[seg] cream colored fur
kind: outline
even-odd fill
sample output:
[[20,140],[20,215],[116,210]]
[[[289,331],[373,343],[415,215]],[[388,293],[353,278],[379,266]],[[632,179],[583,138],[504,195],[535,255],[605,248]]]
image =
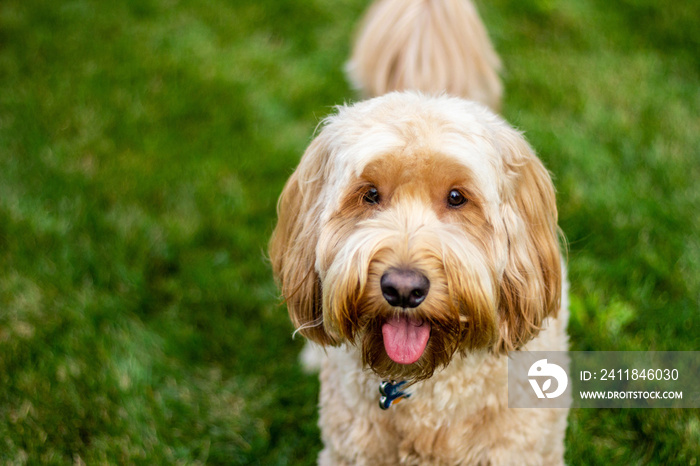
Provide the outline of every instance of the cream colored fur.
[[[446,95],[431,96],[417,92],[385,92],[409,88],[426,92],[444,92],[479,101],[494,110],[500,107],[501,85],[496,72],[501,67],[473,6],[466,0],[381,0],[370,8],[347,71],[365,96],[380,96],[357,104],[339,107],[325,121],[283,190],[278,207],[278,222],[270,242],[270,259],[296,331],[310,340],[301,357],[307,370],[321,370],[320,424],[324,446],[318,461],[324,465],[458,465],[562,465],[567,409],[512,409],[508,407],[507,374],[508,351],[567,350],[568,286],[560,251],[554,190],[548,173],[520,133],[482,105]],[[382,326],[396,317],[409,317],[431,327],[430,340],[417,363],[405,365],[393,362],[382,340]],[[431,282],[426,300],[413,309],[392,307],[383,296],[379,278],[396,266],[418,271]],[[380,382],[391,379],[409,380],[411,397],[383,412],[378,406]],[[455,189],[468,201],[455,207],[447,202]]]
[[356,39],[351,58],[346,67],[351,82],[366,97],[378,96],[394,90],[420,90],[426,92],[443,92],[481,102],[496,111],[500,108],[502,87],[498,74],[501,68],[500,59],[494,50],[474,5],[469,0],[380,0],[372,5],[364,19]]
[[[355,347],[328,348],[326,353],[318,346],[307,345],[306,351],[316,352],[315,362],[321,364],[320,424],[325,447],[319,458],[320,465],[563,465],[564,442],[568,409],[508,409],[507,358],[483,351],[454,359],[446,369],[410,389],[412,397],[385,412],[377,408],[377,391],[381,378],[363,369]],[[564,282],[562,308],[557,319],[547,319],[546,328],[522,350],[540,351],[551,350],[568,350],[567,324],[568,318],[568,284]]]
[[[416,93],[393,93],[351,106],[343,106],[326,121],[284,190],[279,204],[279,222],[270,244],[272,265],[299,333],[326,347],[324,357],[311,350],[304,351],[308,362],[321,366],[320,424],[325,447],[318,461],[323,464],[562,464],[567,410],[511,409],[507,406],[507,350],[567,350],[567,315],[565,272],[561,267],[552,184],[546,171],[520,134],[483,106],[456,98],[427,96]],[[373,361],[367,355],[377,353],[370,326],[398,313],[412,313],[435,327],[430,338],[438,344],[427,348],[421,363],[407,366]],[[426,301],[414,310],[391,308],[382,297],[377,284],[384,269],[403,264],[418,269],[430,279],[431,288]],[[378,408],[379,381],[392,378],[398,372],[407,380],[417,381],[411,388],[413,396],[385,412]],[[356,192],[368,183],[376,185],[385,197],[379,205],[367,205]],[[443,203],[454,186],[471,194],[470,202],[456,210]],[[442,326],[460,328],[466,345],[443,336]]]

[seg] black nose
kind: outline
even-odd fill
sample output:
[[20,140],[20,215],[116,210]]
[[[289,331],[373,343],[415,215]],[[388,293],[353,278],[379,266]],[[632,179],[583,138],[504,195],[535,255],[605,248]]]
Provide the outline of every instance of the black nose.
[[392,268],[387,271],[381,278],[380,285],[385,300],[392,306],[407,308],[414,308],[421,304],[425,299],[428,293],[430,287],[430,283],[427,277],[421,273],[413,270],[404,270]]

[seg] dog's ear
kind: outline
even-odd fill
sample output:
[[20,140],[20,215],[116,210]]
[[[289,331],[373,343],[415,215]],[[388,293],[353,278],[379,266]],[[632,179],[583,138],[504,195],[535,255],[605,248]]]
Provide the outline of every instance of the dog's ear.
[[310,340],[323,345],[336,343],[323,328],[321,284],[315,267],[316,259],[316,247],[319,236],[319,224],[322,207],[321,191],[324,183],[328,148],[322,137],[318,137],[311,143],[301,160],[299,165],[284,187],[277,206],[278,222],[269,243],[269,252],[274,275],[280,287],[286,302],[290,317],[297,331]]
[[545,318],[558,312],[561,298],[561,255],[554,188],[549,173],[521,135],[509,128],[500,140],[506,175],[501,189],[503,198],[501,209],[507,243],[507,262],[500,288],[499,305],[499,336],[496,349],[500,352],[507,352],[518,348],[537,335]]

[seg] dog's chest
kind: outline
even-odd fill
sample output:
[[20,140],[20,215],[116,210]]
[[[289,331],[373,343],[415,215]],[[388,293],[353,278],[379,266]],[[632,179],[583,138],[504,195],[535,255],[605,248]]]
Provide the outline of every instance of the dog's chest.
[[374,373],[363,370],[352,349],[330,351],[321,373],[321,424],[324,428],[324,443],[336,444],[333,450],[346,451],[361,449],[362,456],[393,464],[457,463],[469,457],[471,463],[480,463],[483,453],[473,448],[486,442],[472,442],[477,437],[489,435],[488,423],[507,401],[507,360],[482,353],[465,358],[457,358],[445,369],[435,374],[431,379],[414,385],[408,389],[411,396],[385,411],[379,408],[379,388],[381,381]]

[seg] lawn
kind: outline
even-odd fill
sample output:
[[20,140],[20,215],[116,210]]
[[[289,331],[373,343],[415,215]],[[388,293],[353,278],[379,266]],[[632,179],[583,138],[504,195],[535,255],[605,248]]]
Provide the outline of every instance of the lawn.
[[[264,252],[274,224],[276,199],[321,119],[336,105],[356,98],[341,74],[353,30],[368,0],[186,0],[74,1],[4,0],[0,3],[0,464],[313,464],[320,446],[316,409],[318,381],[302,372],[296,358],[304,342],[291,338],[292,328],[279,299]],[[561,226],[568,239],[572,310],[570,329],[573,350],[700,350],[700,3],[694,0],[478,0],[477,4],[504,65],[505,117],[524,132],[556,179]],[[696,464],[700,455],[700,410],[587,410],[570,412],[566,459],[569,464]]]

